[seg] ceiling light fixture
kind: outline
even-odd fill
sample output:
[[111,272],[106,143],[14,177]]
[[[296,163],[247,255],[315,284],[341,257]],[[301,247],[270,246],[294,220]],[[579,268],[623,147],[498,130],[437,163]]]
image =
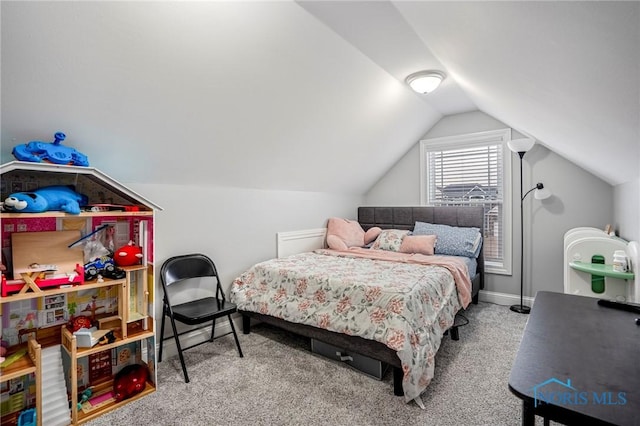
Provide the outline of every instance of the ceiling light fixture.
[[407,84],[415,91],[422,94],[428,94],[436,89],[446,77],[446,76],[442,71],[430,70],[428,71],[422,71],[411,74],[406,79]]

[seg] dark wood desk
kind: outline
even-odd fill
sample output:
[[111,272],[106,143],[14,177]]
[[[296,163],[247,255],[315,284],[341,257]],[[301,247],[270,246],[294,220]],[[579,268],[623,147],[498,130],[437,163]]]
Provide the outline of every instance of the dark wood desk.
[[640,327],[634,321],[638,314],[599,306],[595,298],[548,292],[538,292],[509,378],[509,388],[515,395],[523,400],[523,425],[534,425],[535,415],[540,415],[547,419],[570,425],[640,425]]

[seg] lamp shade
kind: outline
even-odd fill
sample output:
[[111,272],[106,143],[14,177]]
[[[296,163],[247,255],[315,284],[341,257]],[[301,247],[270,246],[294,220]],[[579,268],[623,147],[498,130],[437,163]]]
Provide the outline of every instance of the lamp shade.
[[508,142],[508,146],[511,151],[519,153],[522,152],[526,152],[532,148],[535,143],[535,140],[530,138],[523,138],[519,139],[515,139]]
[[406,80],[407,84],[415,91],[422,94],[430,93],[436,89],[446,77],[444,73],[439,71],[422,71],[409,75]]
[[547,188],[541,187],[543,188],[537,188],[534,192],[534,198],[539,200],[543,200],[548,198],[553,194]]

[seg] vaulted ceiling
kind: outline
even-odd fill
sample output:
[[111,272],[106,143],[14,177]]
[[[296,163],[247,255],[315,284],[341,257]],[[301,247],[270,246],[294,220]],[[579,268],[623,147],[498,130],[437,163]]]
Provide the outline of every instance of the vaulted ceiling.
[[[56,130],[67,132],[66,143],[87,154],[93,165],[126,182],[214,185],[363,194],[444,115],[480,110],[529,136],[613,185],[637,179],[640,161],[640,2],[307,2],[1,2],[2,162],[12,160],[11,147],[35,139],[50,141]],[[443,85],[431,95],[415,95],[403,81],[408,74],[424,69],[441,69],[448,75]]]

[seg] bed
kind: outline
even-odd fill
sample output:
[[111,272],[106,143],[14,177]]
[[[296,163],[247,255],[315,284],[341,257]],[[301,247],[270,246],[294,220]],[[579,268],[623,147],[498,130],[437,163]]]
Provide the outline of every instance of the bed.
[[[456,269],[419,265],[412,265],[381,260],[354,260],[351,254],[336,253],[330,250],[317,250],[312,253],[302,253],[261,263],[248,270],[234,281],[231,292],[232,301],[236,302],[243,319],[243,332],[248,335],[252,318],[300,335],[341,348],[387,364],[393,368],[394,394],[411,400],[419,396],[433,376],[434,357],[443,335],[450,334],[454,341],[459,337],[454,314],[464,307],[460,302],[457,291],[461,288],[455,273]],[[403,287],[398,278],[399,293],[403,293],[402,306],[413,306],[420,317],[431,316],[433,324],[412,331],[415,324],[404,311],[395,316],[385,316],[393,322],[381,326],[372,312],[376,307],[352,305],[354,300],[365,300],[368,286],[351,285],[345,290],[336,291],[338,297],[331,306],[332,311],[346,312],[348,316],[324,323],[317,318],[328,318],[322,310],[307,315],[308,302],[297,299],[309,287],[323,283],[332,288],[335,281],[330,274],[338,270],[340,262],[352,265],[356,262],[369,262],[359,266],[354,274],[358,280],[368,280],[367,273],[376,278],[387,274],[414,282],[426,267],[440,271],[431,279],[436,290],[419,287]],[[484,209],[480,207],[461,206],[453,207],[358,207],[358,221],[365,231],[374,227],[390,230],[413,230],[416,222],[478,228],[482,235],[484,227]],[[484,257],[481,246],[474,266],[475,273],[466,279],[469,285],[469,299],[477,304],[479,291],[484,285]],[[400,326],[407,329],[400,343],[389,336]],[[252,282],[263,287],[263,299],[252,299],[257,289],[248,289]],[[416,300],[431,300],[438,309],[421,306],[416,308]],[[282,303],[271,306],[263,301],[268,289],[273,287],[274,293],[268,295],[269,300]],[[291,283],[288,292],[284,285],[271,283],[283,277]],[[384,265],[393,265],[394,270],[386,271]],[[301,291],[294,283],[305,282]],[[326,304],[314,304],[319,310]],[[301,278],[299,274],[302,270],[307,275]],[[367,316],[357,315],[367,310]],[[258,273],[271,275],[256,277]],[[271,270],[265,273],[266,264]]]

